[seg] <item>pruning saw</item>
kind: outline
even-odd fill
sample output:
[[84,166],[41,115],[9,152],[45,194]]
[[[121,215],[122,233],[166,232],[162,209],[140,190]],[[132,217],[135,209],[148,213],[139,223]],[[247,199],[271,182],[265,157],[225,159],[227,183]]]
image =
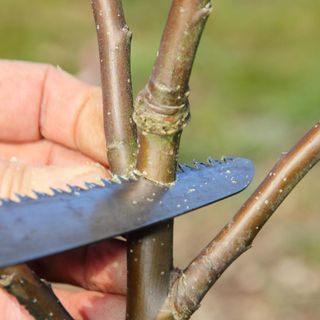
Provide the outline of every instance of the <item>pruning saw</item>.
[[71,186],[69,192],[54,190],[53,196],[36,193],[37,199],[19,196],[19,203],[6,199],[1,199],[0,206],[0,267],[11,265],[24,262],[75,248],[109,238],[130,233],[134,231],[178,216],[218,201],[235,194],[246,188],[253,178],[253,166],[251,161],[241,158],[226,158],[220,161],[209,159],[207,163],[196,163],[192,166],[179,165],[175,184],[169,187],[154,183],[142,177],[136,176],[126,179],[120,177],[110,180],[104,180],[104,186],[92,184],[86,184],[86,190]]

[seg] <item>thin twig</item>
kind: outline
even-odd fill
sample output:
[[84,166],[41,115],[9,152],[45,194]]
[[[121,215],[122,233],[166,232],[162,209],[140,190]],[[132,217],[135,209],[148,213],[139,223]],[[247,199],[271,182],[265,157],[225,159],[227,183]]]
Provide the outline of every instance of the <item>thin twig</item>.
[[31,315],[36,319],[70,320],[72,320],[72,318],[63,307],[53,292],[49,284],[44,281],[39,279],[26,265],[23,264],[0,269],[1,276],[0,283],[0,287],[4,288],[8,292],[16,297],[20,304],[24,305]]
[[[178,152],[181,133],[188,122],[190,116],[188,98],[189,92],[188,83],[197,47],[206,21],[211,11],[210,0],[173,0],[153,72],[146,86],[139,94],[135,104],[134,119],[137,125],[139,146],[137,168],[141,175],[148,179],[166,184],[172,183],[175,179]],[[173,237],[173,220],[168,222],[149,228],[133,234],[128,238],[128,295],[127,320],[146,320],[155,319],[169,293],[171,274],[173,267],[172,257]]]
[[135,126],[132,120],[133,104],[130,65],[130,55],[131,33],[125,21],[121,0],[91,0],[95,20],[99,47],[102,87],[103,97],[104,119],[105,133],[107,145],[108,160],[112,172],[119,175],[125,176],[129,175],[135,169],[136,159],[136,139]]
[[163,312],[172,314],[175,320],[189,319],[192,313],[198,308],[203,297],[220,276],[227,268],[230,264],[251,246],[253,240],[266,222],[296,185],[305,175],[320,159],[320,122],[318,122],[297,144],[290,152],[283,155],[257,189],[244,204],[233,218],[197,257],[193,261],[186,269],[176,280],[173,285],[167,301],[166,307]]

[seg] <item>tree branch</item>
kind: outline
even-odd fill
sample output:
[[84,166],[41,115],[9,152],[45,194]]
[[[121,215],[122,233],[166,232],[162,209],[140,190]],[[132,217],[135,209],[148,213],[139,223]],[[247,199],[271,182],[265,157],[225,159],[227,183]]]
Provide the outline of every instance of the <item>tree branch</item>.
[[151,76],[147,85],[139,94],[135,104],[134,119],[138,128],[138,136],[140,147],[137,167],[141,174],[153,180],[168,183],[172,182],[175,178],[176,162],[181,132],[188,122],[190,116],[188,99],[189,93],[188,83],[198,44],[206,21],[211,11],[210,0],[173,0],[168,19],[162,38],[158,56]]
[[[134,117],[138,130],[139,151],[138,156],[137,169],[140,174],[148,179],[165,184],[171,184],[175,179],[180,136],[189,119],[189,106],[188,99],[189,91],[188,84],[193,62],[204,25],[211,11],[210,0],[173,0],[167,23],[162,38],[158,56],[151,76],[146,86],[139,94],[135,104]],[[171,275],[173,267],[172,258],[173,236],[173,220],[130,235],[128,246],[128,268],[129,272],[128,287],[127,319],[134,320],[146,320],[155,319],[169,292]]]
[[263,226],[287,196],[297,184],[305,175],[320,159],[320,122],[318,122],[297,144],[289,153],[283,155],[261,184],[240,209],[236,215],[180,275],[175,281],[172,287],[163,312],[172,314],[175,320],[189,319],[192,313],[200,306],[200,302],[207,292],[231,263],[250,247],[254,239]]
[[136,137],[135,126],[132,120],[133,104],[130,65],[130,55],[131,33],[125,21],[121,0],[91,0],[96,26],[99,48],[103,101],[105,133],[107,145],[108,160],[112,172],[119,175],[128,176],[135,169],[136,161]]
[[0,286],[16,297],[20,304],[24,305],[31,315],[36,319],[70,320],[72,320],[72,318],[63,307],[53,292],[49,284],[44,281],[39,279],[24,263],[20,265],[18,265],[0,269],[1,277],[0,282]]

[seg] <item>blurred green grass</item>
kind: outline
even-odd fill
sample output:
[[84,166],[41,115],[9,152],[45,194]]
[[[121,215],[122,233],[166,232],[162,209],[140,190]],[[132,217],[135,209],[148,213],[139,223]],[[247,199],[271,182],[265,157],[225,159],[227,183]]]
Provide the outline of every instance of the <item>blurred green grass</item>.
[[[317,0],[277,1],[263,1],[244,0],[240,2],[225,0],[215,2],[213,14],[209,20],[200,46],[191,81],[191,103],[193,120],[184,133],[182,141],[181,158],[186,161],[195,158],[205,159],[206,155],[237,154],[258,160],[276,156],[281,151],[286,149],[309,127],[319,118],[320,92],[320,61],[318,57],[320,50],[319,32],[320,26],[320,4]],[[53,1],[33,0],[2,0],[0,7],[0,58],[50,62],[74,73],[79,70],[79,53],[89,40],[96,36],[90,10],[90,3],[86,0],[57,0]],[[132,50],[132,67],[135,93],[141,88],[147,79],[152,66],[169,6],[169,1],[156,1],[133,0],[124,2],[127,20],[134,34]]]

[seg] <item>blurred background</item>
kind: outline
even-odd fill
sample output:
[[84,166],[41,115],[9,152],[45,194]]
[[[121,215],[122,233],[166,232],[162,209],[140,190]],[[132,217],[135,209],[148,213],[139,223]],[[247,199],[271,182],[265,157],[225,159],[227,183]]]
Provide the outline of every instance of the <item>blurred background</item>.
[[[252,159],[256,167],[256,176],[250,188],[239,195],[176,220],[175,254],[177,266],[184,267],[231,217],[259,183],[282,152],[288,150],[320,117],[320,2],[316,0],[274,1],[245,0],[239,1],[215,1],[213,13],[207,24],[194,66],[191,82],[191,99],[192,121],[183,134],[180,157],[181,161],[204,160],[210,155],[219,159],[222,155],[236,155]],[[280,319],[303,320],[320,320],[320,214],[319,204],[320,182],[320,168],[318,165],[292,193],[257,238],[252,249],[234,263],[205,298],[202,308],[194,315],[194,320],[276,320]],[[89,0],[0,0],[0,58],[47,62],[56,65],[93,83],[99,83],[98,61],[95,40],[95,31]],[[132,46],[132,68],[135,93],[144,86],[150,73],[171,1],[124,0],[127,21],[134,35]]]

